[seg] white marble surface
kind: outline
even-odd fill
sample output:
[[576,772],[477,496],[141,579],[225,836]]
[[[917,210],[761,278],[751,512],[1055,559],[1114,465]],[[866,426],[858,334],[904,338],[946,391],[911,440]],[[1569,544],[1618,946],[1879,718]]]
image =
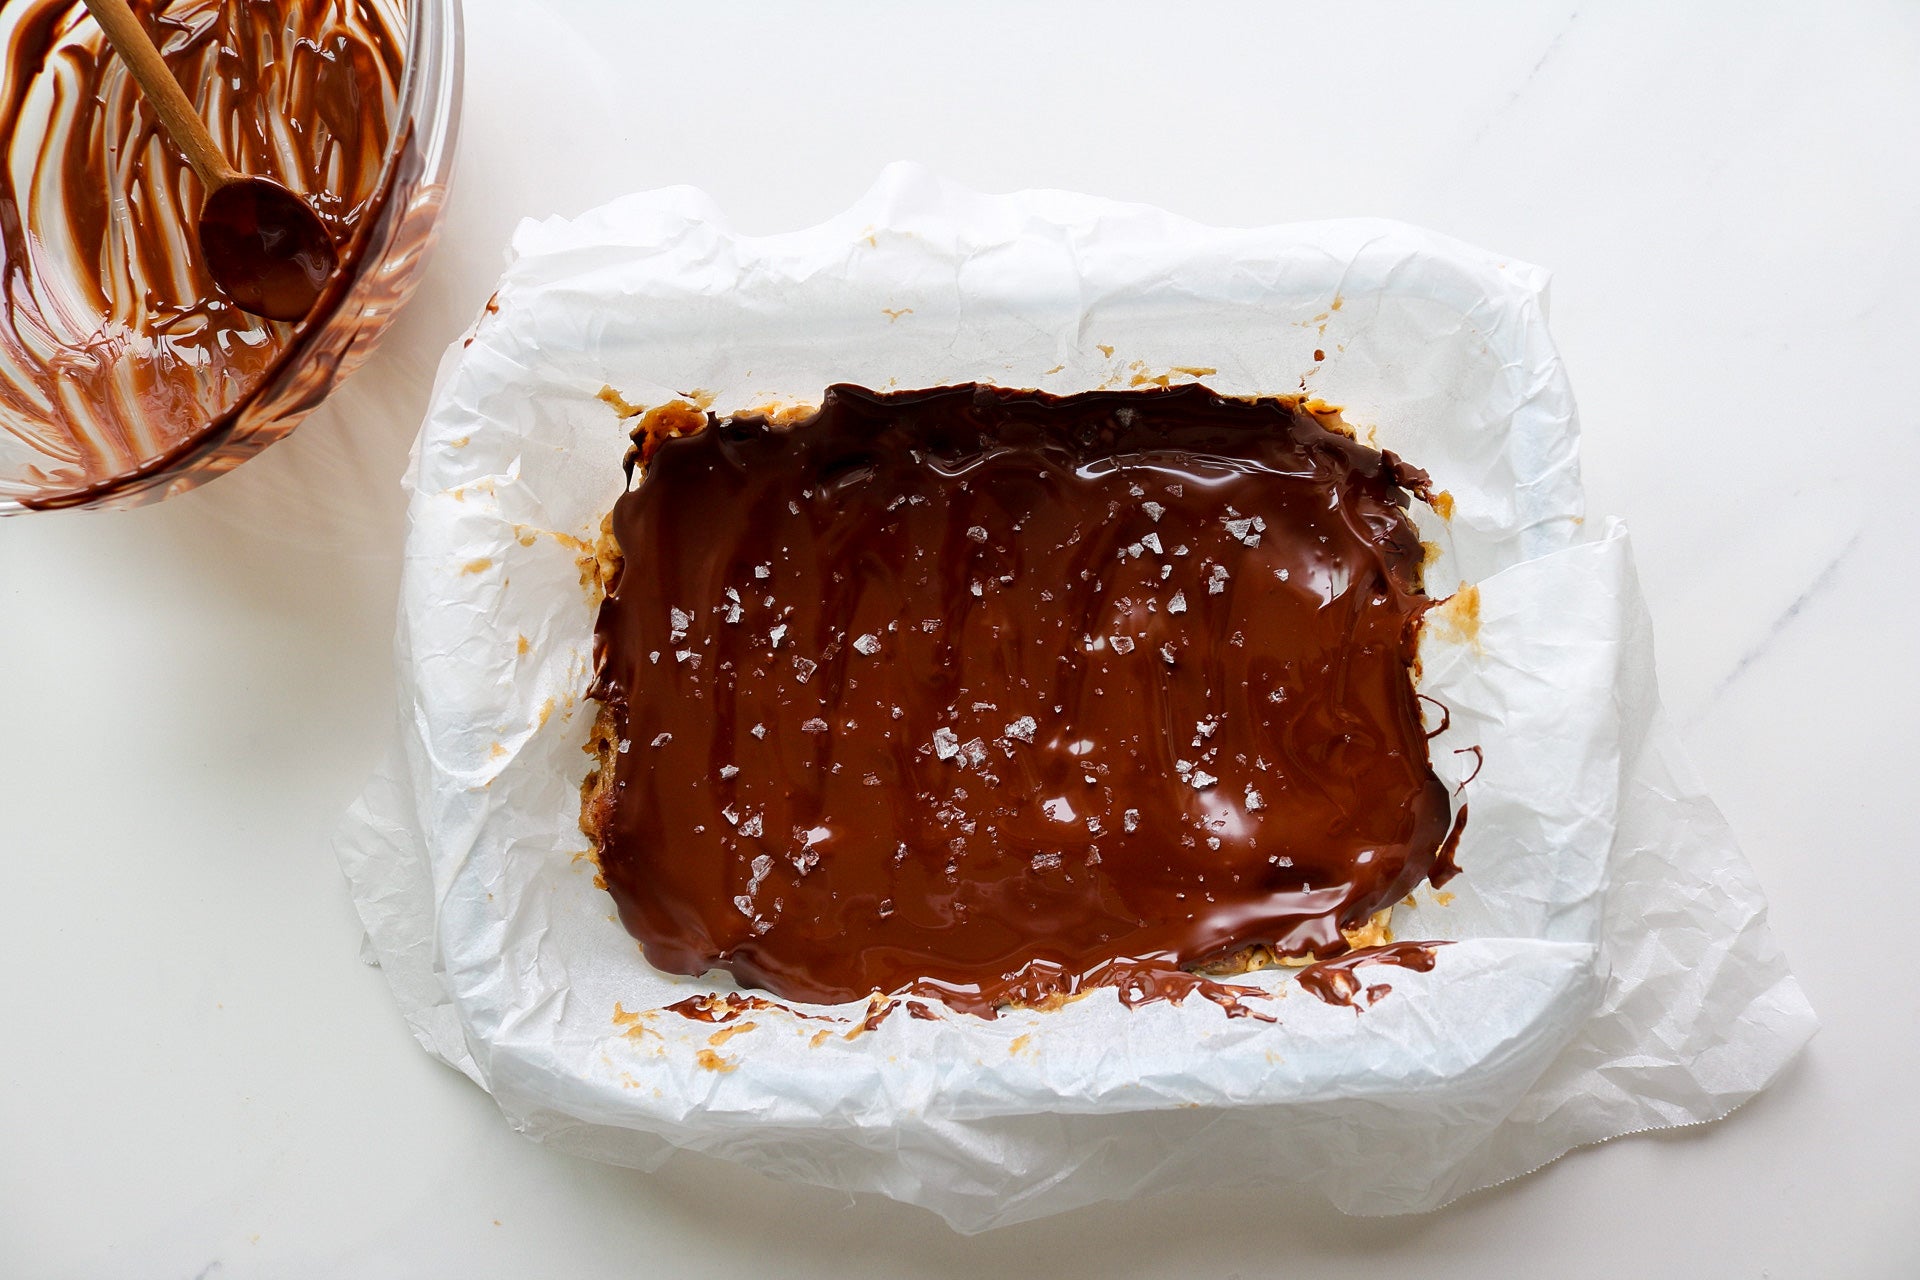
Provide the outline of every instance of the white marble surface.
[[[1910,5],[1486,5],[1472,24],[1456,10],[1395,5],[813,5],[658,6],[626,0],[472,0],[462,167],[446,234],[421,295],[373,362],[291,441],[203,492],[137,513],[33,516],[0,524],[0,973],[0,1277],[831,1276],[1581,1276],[1902,1277],[1920,1274],[1920,1108],[1912,1081],[1920,1015],[1898,922],[1920,882],[1910,801],[1920,711],[1906,509],[1920,454],[1920,12]],[[892,158],[916,158],[983,190],[1048,184],[1149,201],[1207,221],[1243,224],[1347,214],[1399,216],[1555,269],[1554,326],[1582,402],[1591,508],[1630,521],[1658,633],[1667,700],[1773,899],[1775,924],[1826,1028],[1775,1089],[1718,1126],[1609,1144],[1424,1218],[1366,1222],[1247,1191],[1101,1207],[968,1240],[916,1209],[783,1185],[695,1156],[647,1176],[556,1156],[506,1131],[486,1096],[418,1051],[371,968],[325,838],[385,742],[400,515],[397,476],[439,353],[485,298],[513,222],[676,181],[707,187],[751,231],[802,226],[843,206]]]

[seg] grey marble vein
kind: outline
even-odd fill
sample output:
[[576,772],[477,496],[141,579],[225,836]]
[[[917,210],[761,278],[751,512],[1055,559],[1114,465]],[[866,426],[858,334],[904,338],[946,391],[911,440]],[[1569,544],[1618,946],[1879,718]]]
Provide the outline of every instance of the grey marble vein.
[[1807,585],[1770,623],[1759,640],[1732,667],[1689,719],[1690,724],[1697,724],[1724,696],[1727,692],[1775,643],[1813,601],[1829,589],[1843,563],[1858,549],[1868,530],[1863,526],[1856,530],[1843,546],[1812,578]]

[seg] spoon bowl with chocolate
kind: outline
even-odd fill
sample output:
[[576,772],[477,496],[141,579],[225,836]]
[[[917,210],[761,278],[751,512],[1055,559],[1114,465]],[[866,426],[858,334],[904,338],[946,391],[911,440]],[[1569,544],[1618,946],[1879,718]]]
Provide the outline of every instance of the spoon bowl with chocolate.
[[1419,883],[1445,881],[1465,814],[1432,771],[1414,671],[1426,555],[1408,506],[1428,493],[1425,473],[1354,439],[1332,410],[1299,397],[1229,399],[1198,385],[1062,395],[969,384],[884,393],[841,384],[804,419],[648,413],[635,427],[629,486],[606,521],[604,555],[614,565],[596,621],[594,768],[583,788],[582,822],[621,920],[656,969],[693,976],[717,969],[783,999],[825,1004],[909,994],[982,1016],[1113,986],[1125,1001],[1182,995],[1212,978],[1275,962],[1305,964],[1387,941],[1388,912]]
[[11,0],[0,7],[0,211],[0,255],[8,298],[0,324],[0,515],[70,507],[135,505],[182,492],[229,470],[289,432],[370,354],[417,282],[440,218],[457,122],[459,24],[456,0],[174,0],[130,13],[122,0]]

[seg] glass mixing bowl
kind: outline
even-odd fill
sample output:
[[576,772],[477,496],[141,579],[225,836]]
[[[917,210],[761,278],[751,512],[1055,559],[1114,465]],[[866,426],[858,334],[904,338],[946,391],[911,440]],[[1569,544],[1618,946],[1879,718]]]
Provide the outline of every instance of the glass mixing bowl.
[[[180,493],[235,467],[288,433],[365,359],[415,287],[442,214],[453,160],[462,66],[460,0],[344,0],[377,20],[404,50],[389,106],[385,149],[362,157],[374,179],[341,247],[341,268],[308,318],[287,326],[221,312],[221,325],[209,326],[205,310],[156,301],[169,287],[182,299],[209,289],[189,248],[177,262],[153,264],[132,249],[131,219],[162,220],[190,246],[198,185],[160,166],[174,163],[141,106],[118,98],[134,92],[123,68],[100,53],[101,36],[76,0],[0,0],[0,37],[9,56],[0,72],[0,106],[12,122],[0,160],[0,233],[7,236],[0,316],[18,340],[0,345],[0,514],[60,508],[132,506]],[[286,154],[287,134],[236,114],[219,66],[233,50],[207,50],[205,29],[172,18],[217,7],[236,22],[276,22],[278,0],[157,0],[142,7],[164,51],[174,58],[205,58],[203,80],[185,83],[219,133],[225,124],[236,150]],[[102,214],[71,214],[32,193],[52,186],[46,156],[58,150],[69,157],[65,179],[107,183],[112,203]],[[34,279],[14,261],[51,243],[83,246],[81,280]],[[119,112],[96,145],[69,146],[61,116],[76,100]],[[262,45],[228,42],[264,66],[284,65],[289,54]],[[316,166],[315,202],[325,216],[327,164],[342,164],[335,154]],[[147,371],[158,350],[175,380],[163,386]],[[290,128],[320,137],[316,121],[295,121]],[[96,415],[113,418],[108,427],[94,430]],[[315,55],[308,39],[295,54]]]

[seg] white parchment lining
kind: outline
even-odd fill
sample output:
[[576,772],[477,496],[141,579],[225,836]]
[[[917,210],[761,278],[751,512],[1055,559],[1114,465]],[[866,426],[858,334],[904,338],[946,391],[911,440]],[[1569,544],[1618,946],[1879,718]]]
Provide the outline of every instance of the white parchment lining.
[[[1162,1188],[1247,1178],[1318,1191],[1351,1213],[1411,1213],[1530,1170],[1575,1146],[1639,1129],[1716,1119],[1766,1085],[1813,1032],[1814,1018],[1766,928],[1764,901],[1722,818],[1702,793],[1657,702],[1650,633],[1623,529],[1583,523],[1573,398],[1544,322],[1545,273],[1400,224],[1365,220],[1221,231],[1147,209],[1051,191],[984,197],[898,165],[842,217],[790,236],[740,237],[700,193],[678,188],[626,198],[574,220],[522,225],[494,307],[449,356],[415,449],[397,656],[401,711],[397,744],[340,831],[337,846],[376,956],[421,1044],[492,1092],[511,1125],[537,1139],[603,1161],[653,1168],[678,1146],[726,1156],[780,1177],[889,1194],[973,1231]],[[595,885],[577,823],[593,618],[575,558],[620,490],[627,426],[595,394],[607,384],[638,405],[704,390],[719,411],[813,400],[832,381],[911,387],[973,380],[1067,392],[1184,370],[1225,394],[1311,391],[1431,475],[1456,501],[1448,523],[1424,512],[1423,530],[1446,549],[1429,588],[1479,587],[1478,632],[1428,628],[1420,688],[1452,709],[1452,727],[1431,744],[1442,777],[1465,778],[1470,745],[1484,751],[1456,881],[1395,915],[1397,937],[1452,939],[1429,974],[1390,969],[1393,994],[1362,1014],[1313,999],[1279,971],[1245,979],[1273,992],[1268,1025],[1198,1000],[1125,1009],[1106,991],[1052,1012],[889,1020],[867,1035],[769,1010],[717,1047],[714,1027],[650,1010],[731,984],[653,972]]]

